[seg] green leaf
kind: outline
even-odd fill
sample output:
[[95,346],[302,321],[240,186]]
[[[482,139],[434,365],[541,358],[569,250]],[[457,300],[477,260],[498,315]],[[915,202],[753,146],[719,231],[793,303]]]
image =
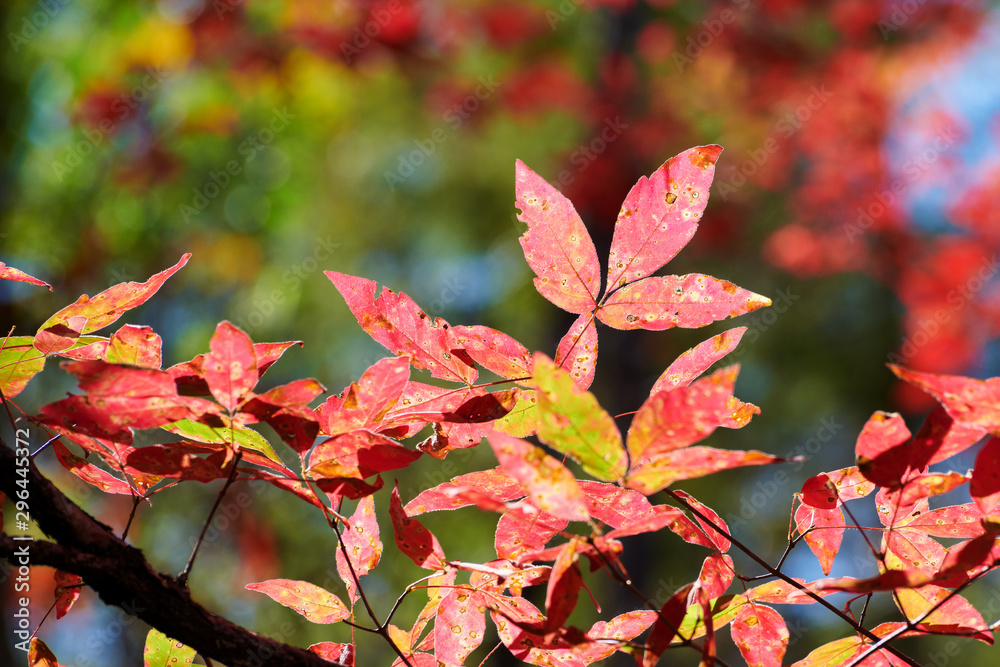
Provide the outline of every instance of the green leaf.
[[277,463],[282,463],[265,437],[251,429],[232,426],[214,427],[187,419],[183,419],[162,427],[165,430],[207,444],[237,444],[242,447],[260,452]]
[[182,667],[186,665],[191,665],[196,654],[195,650],[173,639],[167,637],[156,629],[151,629],[147,636],[144,652],[144,667]]
[[616,481],[626,473],[627,459],[620,432],[611,417],[599,404],[594,395],[578,387],[570,374],[559,368],[543,353],[535,353],[534,380],[538,390],[538,436],[545,444],[577,461],[588,474],[605,481]]

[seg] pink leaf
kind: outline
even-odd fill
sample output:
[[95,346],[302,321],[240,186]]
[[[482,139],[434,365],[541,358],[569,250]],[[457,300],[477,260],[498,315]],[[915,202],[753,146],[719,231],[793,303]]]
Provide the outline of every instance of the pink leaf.
[[523,440],[495,432],[489,436],[490,443],[501,465],[511,477],[520,483],[536,507],[554,516],[568,520],[585,521],[589,519],[585,499],[572,473],[564,465],[541,449]]
[[728,554],[714,553],[708,556],[703,563],[698,579],[702,582],[702,586],[710,598],[715,599],[725,594],[735,576],[733,560]]
[[583,581],[578,564],[577,547],[579,543],[575,538],[563,545],[553,565],[549,578],[546,594],[546,611],[547,617],[544,627],[546,633],[554,631],[562,627],[576,606]]
[[846,526],[842,510],[837,505],[831,509],[819,509],[803,502],[798,505],[794,515],[797,530],[800,534],[804,534],[806,542],[819,561],[824,574],[829,575],[835,557],[840,548]]
[[502,377],[509,379],[523,379],[531,377],[533,363],[530,351],[517,341],[506,334],[488,327],[478,325],[476,326],[452,326],[452,334],[458,344],[481,366]]
[[382,472],[406,467],[422,455],[419,451],[411,450],[385,437],[362,430],[334,436],[318,444],[309,455],[309,465],[307,473],[315,478],[349,478],[362,480]]
[[664,372],[658,379],[651,390],[650,395],[688,385],[706,371],[711,365],[731,352],[738,344],[748,327],[736,327],[703,342],[681,354]]
[[234,412],[257,383],[259,377],[253,343],[247,334],[228,322],[223,322],[218,325],[210,343],[210,352],[204,356],[203,375],[212,394],[220,404],[230,412]]
[[721,533],[695,513],[694,518],[701,527],[705,534],[709,536],[716,548],[721,552],[726,552],[730,547],[730,540],[723,536],[730,534],[727,524],[714,510],[703,504],[686,492],[678,490],[673,493],[685,500],[696,510],[701,514],[707,517],[714,526],[722,529],[723,533]]
[[429,318],[412,299],[403,293],[397,294],[385,287],[376,299],[376,282],[331,271],[324,272],[338,289],[361,326],[372,338],[398,356],[405,356],[415,368],[429,370],[434,377],[471,384],[475,381],[477,374],[471,359],[459,346],[447,322],[440,318]]
[[789,641],[789,633],[786,625],[780,614],[772,608],[752,602],[741,607],[732,623],[731,630],[733,639],[747,663],[749,667],[768,667],[781,664]]
[[59,619],[66,615],[80,596],[82,591],[83,580],[80,576],[60,570],[56,570],[54,577],[56,586],[55,590],[56,604],[56,618]]
[[434,649],[437,660],[446,667],[459,666],[463,664],[467,656],[481,644],[485,631],[485,602],[477,592],[465,587],[455,587],[439,603],[434,630]]
[[668,262],[690,241],[697,229],[698,223],[709,199],[709,187],[713,180],[716,162],[722,150],[718,145],[711,145],[692,148],[668,160],[648,178],[642,176],[625,198],[615,226],[609,258],[608,277],[608,291],[651,275]]
[[923,390],[936,398],[952,418],[968,426],[980,428],[995,434],[1000,434],[1000,378],[991,378],[984,381],[960,376],[916,372],[890,363],[889,368],[901,379]]
[[119,319],[122,314],[143,304],[157,292],[166,280],[186,264],[191,255],[187,252],[177,264],[153,276],[145,283],[128,282],[115,285],[91,298],[86,295],[81,296],[76,302],[60,310],[43,323],[35,337],[35,347],[47,355],[70,348],[78,337],[100,329]]
[[593,241],[570,201],[518,159],[516,163],[516,207],[520,209],[519,220],[528,226],[520,238],[526,260],[537,276],[534,280],[535,287],[541,295],[564,310],[578,314],[593,310],[597,304],[596,299],[601,287],[600,267]]
[[[349,597],[353,603],[358,599],[356,578],[365,575],[378,564],[384,547],[380,539],[378,523],[376,519],[373,496],[367,496],[359,501],[357,508],[341,532],[343,548],[336,548],[336,563],[338,573],[347,587]],[[350,568],[343,552],[346,551],[350,559]]]
[[349,644],[330,642],[322,642],[308,646],[307,650],[321,657],[348,667],[354,667],[355,663],[355,648],[353,644]]
[[1000,438],[992,437],[986,443],[977,455],[972,473],[972,480],[970,486],[970,494],[984,515],[996,514],[1000,505]]
[[632,490],[623,488],[614,484],[601,483],[587,480],[578,480],[578,485],[584,494],[588,510],[591,517],[608,525],[615,529],[623,528],[640,520],[652,512],[652,506],[644,495]]
[[6,265],[0,261],[0,279],[27,283],[33,285],[46,287],[52,292],[52,286],[39,279],[35,278],[20,270]]
[[428,512],[440,510],[449,510],[467,506],[474,503],[459,500],[449,491],[469,489],[485,493],[505,502],[519,498],[525,495],[519,484],[506,473],[501,467],[493,469],[464,474],[422,492],[408,503],[404,508],[409,516],[413,516]]
[[707,437],[718,427],[739,428],[749,422],[754,415],[760,413],[759,407],[739,401],[732,394],[740,366],[735,365],[720,370],[687,386],[651,395],[638,410],[628,430],[627,445],[634,467],[647,461],[660,454],[687,447]]
[[569,373],[578,387],[583,390],[589,389],[595,376],[598,347],[598,337],[596,323],[592,313],[587,312],[580,315],[560,341],[558,345],[555,360],[555,365]]
[[785,462],[785,459],[754,450],[725,450],[702,446],[696,446],[666,453],[646,461],[630,470],[627,480],[628,487],[649,495],[664,488],[677,481],[701,477],[724,470],[747,466],[772,464]]
[[366,370],[357,383],[353,383],[339,396],[331,396],[316,411],[323,433],[332,435],[360,429],[377,430],[385,416],[396,404],[405,389],[410,376],[410,366],[407,357],[383,358]]
[[517,561],[522,555],[542,550],[554,536],[567,527],[568,521],[543,512],[533,515],[520,511],[512,510],[500,517],[495,535],[495,547],[498,557]]
[[390,502],[390,516],[393,524],[395,541],[400,550],[420,567],[435,570],[443,569],[446,562],[446,557],[437,539],[432,533],[416,520],[408,517],[402,505],[397,486],[393,489]]
[[605,324],[621,330],[645,329],[650,330],[662,330],[674,327],[691,328],[703,327],[713,322],[755,311],[771,304],[770,299],[741,288],[729,282],[700,274],[689,274],[680,276],[649,277],[623,287],[611,294],[597,311],[597,317]]
[[107,348],[103,356],[104,360],[110,363],[123,364],[144,368],[159,369],[162,363],[162,340],[149,326],[124,325],[112,335],[107,344]]
[[61,465],[85,482],[107,493],[123,495],[133,495],[133,490],[127,482],[92,464],[81,458],[74,455],[63,445],[58,441],[53,444],[56,456]]
[[343,603],[333,594],[320,587],[308,582],[284,579],[274,579],[246,585],[246,589],[263,593],[275,601],[294,610],[311,622],[319,624],[335,623],[350,617],[351,613]]

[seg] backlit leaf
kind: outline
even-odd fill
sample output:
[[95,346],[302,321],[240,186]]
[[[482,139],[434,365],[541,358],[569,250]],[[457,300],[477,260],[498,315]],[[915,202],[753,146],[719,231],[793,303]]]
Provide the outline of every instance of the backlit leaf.
[[732,395],[740,366],[734,365],[720,370],[689,385],[651,395],[638,410],[629,428],[627,439],[628,450],[631,455],[633,468],[661,454],[689,446],[705,438],[720,426],[738,429],[761,411],[754,405],[741,402]]
[[530,351],[517,341],[508,335],[485,326],[452,326],[452,334],[459,345],[480,365],[503,378],[512,379],[525,379],[531,377],[533,361]]
[[121,364],[154,369],[160,369],[162,362],[162,339],[149,326],[124,325],[110,337],[104,356],[104,360],[110,363]]
[[[673,493],[685,500],[697,513],[693,513],[694,518],[703,530],[710,538],[717,549],[721,552],[726,552],[730,547],[730,541],[724,536],[730,534],[729,529],[724,520],[713,510],[700,502],[691,495],[684,491],[678,490]],[[698,513],[705,516],[708,520],[703,519]],[[715,527],[721,528],[721,534]]]
[[596,299],[601,287],[600,267],[593,241],[571,202],[518,159],[515,172],[516,207],[520,210],[518,219],[527,225],[527,229],[519,239],[527,262],[537,276],[534,280],[535,287],[541,295],[564,310],[575,313],[584,313],[596,308]]
[[714,177],[716,161],[723,150],[719,145],[694,147],[668,160],[648,178],[644,176],[633,186],[623,203],[616,222],[609,258],[608,277],[608,291],[651,275],[674,257],[693,237],[709,198],[709,188]]
[[330,642],[321,642],[309,646],[307,650],[312,653],[331,661],[336,662],[347,667],[354,667],[355,663],[355,648],[353,644]]
[[315,410],[324,434],[333,435],[360,429],[376,430],[389,410],[395,406],[408,382],[410,375],[410,366],[406,357],[383,358],[368,368],[357,383],[353,383],[339,396],[331,396]]
[[69,451],[64,445],[57,441],[53,445],[56,456],[61,465],[82,480],[106,493],[125,495],[133,495],[133,490],[127,482],[115,476],[82,458],[76,456]]
[[334,436],[318,444],[309,455],[307,473],[316,478],[350,478],[362,480],[382,472],[406,467],[422,455],[419,451],[411,450],[385,437],[362,430]]
[[780,614],[772,608],[752,602],[741,607],[732,622],[731,631],[733,639],[749,667],[768,667],[781,664],[789,641],[789,633],[786,625]]
[[186,665],[191,665],[196,654],[196,650],[166,636],[153,627],[147,635],[143,654],[144,662],[144,667],[182,667]]
[[395,541],[400,550],[419,566],[427,569],[438,570],[444,568],[446,557],[436,537],[418,521],[407,516],[399,496],[398,487],[395,487],[392,492],[390,504],[390,516],[393,524]]
[[711,365],[731,352],[738,344],[748,327],[738,327],[726,331],[703,342],[681,354],[661,375],[656,382],[650,392],[650,396],[682,386],[687,386],[707,370]]
[[700,477],[727,469],[756,465],[764,465],[784,462],[785,459],[754,450],[725,450],[702,446],[696,446],[662,454],[630,470],[627,479],[627,486],[648,495],[660,490],[677,481]]
[[324,589],[308,582],[284,579],[274,579],[246,585],[246,589],[263,593],[279,603],[294,610],[311,622],[319,624],[335,623],[350,617],[351,613],[347,608],[335,595]]
[[824,574],[829,575],[836,555],[840,549],[846,525],[842,510],[837,506],[827,509],[818,508],[801,501],[795,511],[794,518],[797,532],[804,536],[806,543],[818,559]]
[[221,405],[232,413],[257,383],[258,379],[257,363],[252,341],[247,334],[228,322],[220,322],[210,342],[210,352],[206,354],[203,363],[203,375],[212,394]]
[[975,460],[970,487],[970,494],[983,514],[996,514],[1000,505],[1000,438],[992,437],[986,443],[977,455]]
[[[336,557],[337,571],[347,588],[349,597],[353,602],[358,599],[356,578],[365,575],[378,564],[384,547],[380,539],[378,523],[376,517],[373,496],[368,496],[360,500],[354,513],[350,518],[347,525],[342,528],[341,533],[343,548],[336,548]],[[350,568],[344,554],[345,550],[350,560]]]
[[27,336],[9,336],[0,340],[0,389],[6,397],[13,398],[21,392],[31,378],[43,369],[45,362],[45,355],[33,346],[33,337]]
[[598,337],[596,323],[592,313],[588,312],[580,315],[560,341],[558,345],[554,361],[557,366],[570,374],[579,388],[586,391],[591,385],[595,376],[598,348]]
[[469,356],[459,347],[448,323],[440,318],[432,318],[422,311],[412,299],[403,293],[397,294],[385,287],[376,299],[376,282],[331,271],[324,272],[338,289],[361,326],[372,338],[398,356],[405,356],[415,368],[429,370],[434,377],[471,384],[478,375]]
[[644,495],[632,490],[623,488],[614,484],[608,484],[584,480],[578,480],[578,485],[584,494],[588,510],[591,517],[616,529],[623,528],[638,521],[652,513],[652,506]]
[[562,463],[539,448],[526,441],[499,433],[489,435],[489,442],[501,465],[511,477],[520,483],[536,507],[554,516],[568,520],[587,521],[589,517],[584,497],[572,473]]
[[498,557],[518,561],[522,555],[542,550],[556,534],[567,527],[568,521],[544,512],[533,515],[520,511],[511,510],[500,517],[495,535],[495,547]]
[[725,594],[733,580],[735,575],[734,565],[732,559],[728,554],[712,553],[704,561],[698,578],[709,597],[713,599],[720,597]]
[[846,637],[826,644],[814,650],[805,658],[795,663],[792,667],[835,667],[846,663],[853,657],[861,654],[867,646],[860,637]]
[[547,618],[544,626],[545,632],[551,632],[563,626],[565,622],[576,606],[580,590],[583,584],[583,580],[577,563],[578,559],[577,550],[578,543],[577,539],[572,539],[563,545],[553,565],[549,577],[546,595],[545,607]]
[[967,426],[978,427],[995,434],[1000,434],[1000,378],[991,378],[984,381],[967,377],[916,372],[890,363],[889,368],[901,379],[927,392],[940,402],[951,417]]
[[166,280],[186,264],[191,255],[186,252],[176,265],[153,276],[144,283],[127,282],[115,285],[91,298],[84,294],[74,303],[58,311],[41,325],[33,343],[40,352],[50,354],[70,348],[79,337],[100,329],[114,322],[126,312],[143,304],[157,292]]
[[620,432],[611,417],[599,404],[593,395],[579,387],[569,373],[556,367],[552,360],[541,353],[536,353],[534,368],[536,385],[538,389],[538,435],[541,440],[554,449],[569,456],[580,464],[586,472],[602,480],[613,481],[623,477],[627,466],[627,455],[622,445]]
[[944,507],[919,514],[897,524],[897,527],[906,527],[916,529],[928,534],[940,537],[963,538],[972,538],[984,534],[984,529],[982,525],[983,514],[976,503],[966,503],[966,504]]
[[59,662],[54,654],[42,640],[33,636],[30,640],[27,658],[29,667],[65,667]]
[[973,638],[988,644],[993,645],[993,636],[982,616],[964,597],[944,588],[932,585],[912,589],[900,589],[895,592],[895,599],[900,610],[908,620],[913,621],[919,618],[943,601],[941,605],[919,624],[918,628],[931,630],[937,633],[968,634]]
[[625,286],[612,294],[597,311],[597,317],[604,323],[617,329],[626,330],[642,329],[651,330],[662,330],[674,327],[699,328],[714,322],[748,313],[771,304],[770,299],[741,288],[729,282],[701,274],[688,274],[681,276],[650,277]]
[[485,631],[485,603],[477,592],[467,587],[457,587],[452,589],[441,601],[438,607],[434,631],[434,645],[435,655],[439,662],[448,667],[463,665],[467,656],[481,644]]
[[0,261],[0,279],[5,280],[28,283],[33,285],[46,287],[52,292],[51,285],[24,272],[13,267],[8,266]]
[[471,489],[483,492],[504,501],[510,501],[524,496],[524,492],[516,480],[512,479],[502,467],[464,474],[424,491],[407,503],[404,509],[410,517],[431,511],[455,509],[471,505],[471,502],[456,501],[455,496],[447,492],[453,489]]

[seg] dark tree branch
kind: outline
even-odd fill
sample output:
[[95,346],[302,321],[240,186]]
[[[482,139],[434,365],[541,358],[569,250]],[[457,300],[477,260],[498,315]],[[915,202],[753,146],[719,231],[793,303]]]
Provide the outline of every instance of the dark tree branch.
[[[189,591],[171,576],[157,572],[144,557],[141,551],[117,538],[109,527],[96,520],[71,501],[40,472],[33,462],[29,462],[27,478],[32,517],[43,531],[56,541],[15,541],[10,535],[0,535],[0,555],[10,560],[18,551],[27,545],[31,564],[49,566],[81,576],[106,604],[117,606],[167,635],[195,649],[201,654],[233,667],[259,665],[278,667],[330,667],[333,663],[303,649],[287,645],[249,631],[209,611],[193,600]],[[0,438],[0,490],[15,499],[17,492],[14,451]]]

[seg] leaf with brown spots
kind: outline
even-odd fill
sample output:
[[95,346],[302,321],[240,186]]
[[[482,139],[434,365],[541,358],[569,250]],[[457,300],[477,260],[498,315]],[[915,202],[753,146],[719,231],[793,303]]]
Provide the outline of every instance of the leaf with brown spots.
[[720,146],[711,145],[692,148],[669,159],[648,177],[641,177],[625,198],[616,222],[609,256],[608,285],[609,293],[622,285],[650,276],[672,259],[693,237],[709,198],[709,189],[714,177],[716,161],[723,150]]
[[569,200],[521,161],[517,159],[515,174],[516,206],[520,212],[517,218],[528,227],[519,239],[527,262],[535,273],[534,285],[540,294],[558,307],[576,314],[589,312],[595,308],[601,287],[600,267],[594,244],[585,226]]
[[480,492],[505,502],[517,499],[525,495],[518,482],[510,477],[501,467],[464,474],[422,492],[406,504],[404,509],[410,517],[432,511],[456,509],[474,504],[473,500],[457,498],[455,492],[468,489]]
[[[354,513],[341,531],[342,548],[336,548],[336,559],[337,571],[347,588],[348,596],[353,603],[358,599],[356,578],[365,575],[379,563],[384,546],[380,540],[378,523],[376,517],[373,496],[368,496],[360,500]],[[343,552],[346,551],[350,559],[350,568]]]
[[626,486],[649,495],[664,488],[677,481],[701,477],[724,470],[741,467],[782,463],[787,460],[755,450],[726,450],[703,446],[695,446],[662,454],[644,461],[640,464],[631,468],[627,477]]
[[637,411],[628,431],[627,445],[634,467],[658,455],[689,446],[709,436],[717,427],[740,428],[750,421],[753,416],[761,412],[755,405],[741,402],[732,395],[740,366],[734,365],[722,369],[687,386],[652,394]]
[[124,313],[141,305],[154,295],[166,281],[170,277],[186,264],[191,255],[186,252],[176,265],[153,276],[144,283],[129,282],[117,284],[91,298],[84,294],[74,303],[60,310],[42,324],[35,336],[34,347],[45,354],[53,354],[70,348],[80,336],[96,331],[118,320]]
[[558,344],[555,359],[555,364],[570,374],[579,388],[586,390],[591,386],[595,375],[598,349],[598,337],[596,323],[592,312],[581,314]]
[[447,322],[440,318],[431,318],[407,295],[384,288],[376,299],[376,283],[370,280],[331,271],[324,272],[338,289],[361,326],[372,338],[398,356],[405,356],[415,368],[429,370],[434,377],[470,384],[476,381],[477,373],[471,357],[460,347]]
[[897,365],[888,364],[891,371],[901,379],[923,390],[937,399],[952,418],[965,425],[980,428],[996,435],[1000,435],[1000,377],[983,380],[958,376],[916,372]]
[[24,272],[13,267],[8,266],[0,261],[0,279],[5,280],[28,283],[33,285],[46,287],[52,292],[51,285]]
[[651,389],[650,395],[689,385],[707,370],[714,363],[734,350],[747,330],[747,327],[736,327],[715,336],[682,353],[661,375]]
[[59,619],[66,615],[80,596],[82,592],[83,584],[83,580],[80,576],[57,569],[54,576],[54,580],[56,585],[55,594],[56,618]]
[[554,516],[571,521],[587,521],[589,517],[584,497],[572,473],[558,460],[526,441],[499,433],[493,433],[487,437],[501,465],[511,477],[520,483],[536,507]]
[[33,636],[30,640],[27,658],[29,667],[65,667],[59,662],[54,654],[42,640]]
[[811,551],[816,555],[824,574],[829,575],[836,555],[840,548],[846,526],[842,510],[837,506],[828,509],[818,508],[800,501],[794,513],[794,518],[796,529],[804,538]]
[[732,637],[749,667],[768,667],[781,664],[789,642],[789,632],[783,619],[778,612],[767,606],[750,602],[740,608],[731,625]]
[[328,479],[346,478],[362,480],[382,472],[403,468],[422,456],[421,452],[407,448],[392,440],[365,430],[360,430],[338,435],[319,443],[309,454],[307,474],[317,479],[323,478]]
[[357,382],[350,385],[338,396],[331,396],[316,411],[323,434],[334,435],[360,429],[377,430],[386,414],[394,407],[405,389],[410,377],[410,366],[407,357],[383,358],[368,368]]
[[160,369],[162,362],[162,339],[148,326],[125,325],[113,334],[109,340],[107,349],[103,358],[110,363],[124,364],[145,368]]
[[627,467],[627,458],[619,430],[611,417],[599,404],[593,394],[579,387],[574,378],[542,353],[536,353],[534,359],[535,381],[538,392],[538,436],[545,444],[577,461],[587,473],[606,481],[616,481],[624,475]]
[[515,508],[501,516],[495,534],[495,547],[498,557],[517,561],[522,555],[542,550],[554,536],[567,527],[568,521],[543,512],[531,514]]
[[977,455],[972,473],[972,480],[970,486],[970,494],[984,515],[992,515],[997,514],[1000,507],[1000,438],[992,437],[986,443]]
[[390,515],[394,529],[394,535],[396,543],[400,550],[419,566],[427,569],[436,570],[444,569],[446,562],[446,557],[436,537],[418,521],[409,517],[404,510],[396,485],[392,492],[390,503]]
[[143,655],[144,661],[144,667],[182,667],[191,665],[196,654],[196,650],[176,640],[170,638],[154,628],[147,634]]
[[434,647],[435,655],[439,662],[446,667],[458,667],[464,664],[465,658],[482,643],[485,630],[485,618],[486,604],[479,593],[470,588],[462,586],[452,589],[441,601],[438,607],[434,630]]
[[485,326],[478,325],[474,326],[452,326],[452,333],[458,345],[463,349],[480,365],[501,377],[509,379],[528,378],[532,375],[532,360],[530,351],[516,340],[506,334]]
[[31,379],[44,368],[45,360],[45,355],[33,346],[34,337],[26,336],[9,336],[0,340],[0,389],[5,397],[12,398],[17,396]]
[[597,311],[597,317],[604,323],[620,330],[664,330],[674,327],[697,328],[731,317],[735,317],[771,305],[770,299],[741,288],[729,282],[701,274],[689,274],[680,276],[653,276],[627,285],[609,295]]
[[252,341],[246,333],[228,322],[219,323],[210,342],[210,352],[205,355],[203,363],[203,376],[212,394],[221,405],[230,412],[234,412],[257,383],[259,377],[256,358]]
[[247,584],[246,589],[262,593],[281,604],[292,609],[313,623],[322,624],[335,623],[350,617],[352,612],[332,593],[309,582],[284,579],[273,579],[262,582]]
[[82,458],[75,456],[61,443],[56,441],[53,445],[57,459],[61,465],[82,480],[106,493],[125,495],[133,495],[133,490],[127,482],[98,467]]

